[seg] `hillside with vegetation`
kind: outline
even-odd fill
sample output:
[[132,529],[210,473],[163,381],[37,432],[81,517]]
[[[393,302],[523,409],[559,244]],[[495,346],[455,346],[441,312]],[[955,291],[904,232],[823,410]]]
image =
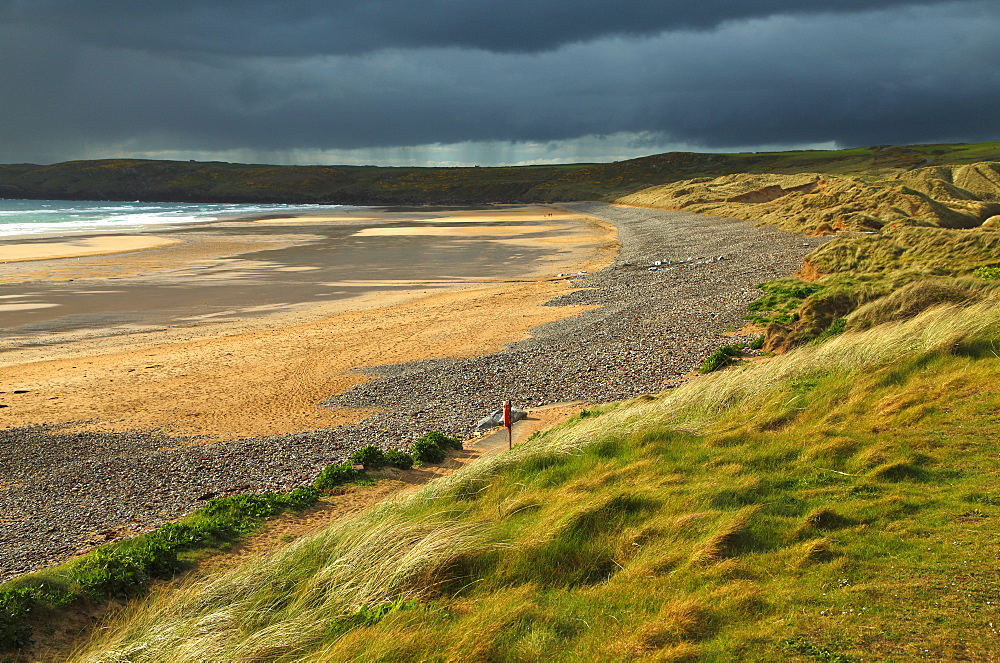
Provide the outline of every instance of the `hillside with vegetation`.
[[172,202],[234,202],[327,203],[369,205],[523,203],[587,200],[613,200],[654,186],[698,178],[742,174],[778,174],[818,173],[843,177],[857,175],[885,177],[927,166],[947,166],[1000,160],[1000,143],[868,147],[845,150],[723,154],[669,153],[611,163],[513,167],[425,168],[358,166],[278,166],[228,163],[123,159],[66,162],[49,165],[20,164],[0,165],[0,198],[87,200],[134,200]]
[[[586,411],[575,421],[427,487],[407,500],[391,502],[234,570],[157,595],[122,614],[71,660],[198,661],[643,660],[988,660],[997,649],[995,518],[1000,517],[1000,465],[994,445],[1000,430],[996,338],[1000,323],[1000,302],[992,291],[976,304],[937,304],[905,320],[867,310],[849,321],[848,330],[827,341],[700,378],[671,392]],[[850,329],[865,316],[867,329]]]
[[[568,424],[239,566],[174,581],[142,596],[154,568],[117,590],[140,598],[89,635],[67,661],[831,661],[994,660],[1000,650],[996,522],[1000,518],[1000,233],[990,206],[999,200],[992,153],[981,163],[927,166],[926,156],[893,152],[901,161],[884,172],[850,175],[861,161],[889,151],[859,152],[824,172],[813,158],[804,173],[822,173],[845,217],[847,206],[872,223],[798,222],[815,180],[798,172],[803,152],[760,165],[767,170],[691,176],[683,187],[741,199],[722,203],[732,215],[809,232],[837,233],[810,256],[798,277],[761,284],[762,298],[747,312],[760,335],[757,351],[731,346],[722,360],[676,388],[627,402],[590,407]],[[31,626],[31,615],[59,612],[59,601],[89,601],[82,582],[94,577],[106,583],[146,551],[145,543],[68,571],[28,576],[0,589],[0,628]],[[305,506],[305,496],[219,504],[184,526],[196,529],[215,517],[225,539],[247,520]],[[745,194],[775,186],[787,192],[769,199]],[[566,169],[562,176],[578,176],[586,168]]]
[[822,234],[840,230],[873,231],[888,226],[936,226],[946,228],[1000,227],[1000,161],[953,166],[929,166],[887,175],[834,175],[819,173],[777,174],[734,174],[715,178],[701,177],[650,187],[616,199],[621,204],[673,209],[745,218],[807,234]]

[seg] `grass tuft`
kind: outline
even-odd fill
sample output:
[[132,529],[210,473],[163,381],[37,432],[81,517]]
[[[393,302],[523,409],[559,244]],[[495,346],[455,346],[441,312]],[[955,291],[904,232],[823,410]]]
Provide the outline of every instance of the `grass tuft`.
[[742,356],[745,345],[727,345],[719,348],[709,355],[704,361],[699,368],[699,374],[707,374],[734,363]]
[[881,481],[895,482],[908,480],[921,481],[927,479],[927,472],[921,468],[904,461],[897,461],[882,465],[872,470],[869,476],[874,480]]
[[796,560],[795,567],[800,568],[819,563],[819,564],[829,562],[836,558],[837,554],[834,550],[834,543],[831,539],[825,538],[805,542],[801,548]]
[[853,520],[838,513],[832,509],[827,507],[823,507],[812,510],[806,517],[805,521],[808,526],[821,530],[835,530],[850,526],[855,524]]
[[695,566],[702,566],[714,564],[726,558],[736,556],[752,550],[755,546],[756,542],[749,526],[751,520],[758,510],[759,506],[749,506],[742,509],[726,521],[722,522],[720,527],[709,536],[694,552],[691,558],[691,564]]

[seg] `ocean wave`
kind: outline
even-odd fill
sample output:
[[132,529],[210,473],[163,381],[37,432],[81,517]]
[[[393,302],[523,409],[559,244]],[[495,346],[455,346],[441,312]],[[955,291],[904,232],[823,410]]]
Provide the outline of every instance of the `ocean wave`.
[[286,214],[348,207],[340,205],[237,204],[233,203],[161,203],[89,201],[39,201],[0,199],[0,237],[20,235],[55,235],[108,232],[120,232],[124,230],[140,230],[151,225],[205,222],[265,214]]

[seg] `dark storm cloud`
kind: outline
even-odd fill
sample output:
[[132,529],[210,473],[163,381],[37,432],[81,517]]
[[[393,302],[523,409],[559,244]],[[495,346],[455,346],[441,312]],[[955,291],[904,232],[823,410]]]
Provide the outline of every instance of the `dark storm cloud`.
[[504,52],[535,52],[554,49],[560,45],[614,35],[650,35],[665,31],[713,29],[724,22],[782,14],[838,13],[951,3],[956,0],[739,0],[219,0],[173,0],[165,3],[130,0],[1,0],[0,16],[11,22],[52,27],[102,46],[224,54],[293,55],[362,53],[386,48],[459,47]]
[[[552,21],[548,43],[527,35],[494,44],[480,34],[475,48],[464,47],[469,34],[389,38],[411,19],[411,32],[423,32],[410,4],[441,9],[447,2],[328,2],[340,14],[397,8],[402,17],[367,27],[352,38],[367,48],[296,46],[300,55],[275,55],[274,45],[318,40],[294,28],[311,22],[315,5],[306,2],[166,3],[162,23],[151,20],[146,3],[75,3],[38,0],[24,5],[0,2],[0,162],[195,151],[200,154],[243,149],[271,161],[295,150],[393,149],[426,144],[467,142],[484,146],[481,159],[516,160],[517,149],[496,149],[497,143],[552,142],[553,156],[568,142],[585,136],[622,134],[622,147],[635,156],[669,143],[713,149],[836,142],[841,145],[990,140],[1000,137],[1000,117],[994,111],[1000,101],[1000,4],[993,0],[935,3],[877,3],[880,10],[848,12],[874,2],[630,3],[659,18],[644,25],[572,17],[575,33]],[[167,37],[155,48],[122,48],[142,41],[135,34],[169,32],[198,15],[211,26],[227,7],[237,14],[210,50],[182,46],[215,38],[199,31]],[[529,5],[505,2],[506,13],[481,31],[499,39],[504,31],[493,28]],[[455,3],[447,25],[471,21],[467,2]],[[248,43],[226,54],[219,45],[233,42],[239,33]],[[611,5],[577,0],[572,7],[603,7]],[[667,3],[676,10],[673,18],[657,10]],[[800,6],[839,11],[812,14]],[[559,3],[531,3],[552,10]],[[250,15],[262,22],[251,31]],[[721,16],[728,5],[735,16]]]

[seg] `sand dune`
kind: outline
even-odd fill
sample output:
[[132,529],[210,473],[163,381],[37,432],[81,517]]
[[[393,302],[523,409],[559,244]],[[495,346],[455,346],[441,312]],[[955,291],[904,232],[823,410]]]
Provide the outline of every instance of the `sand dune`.
[[672,209],[736,217],[804,233],[821,233],[839,230],[872,231],[887,225],[918,225],[951,228],[974,228],[1000,212],[1000,161],[957,166],[939,166],[922,168],[889,177],[846,177],[816,173],[789,175],[767,174],[738,174],[712,178],[698,178],[647,188],[619,199],[621,204]]

